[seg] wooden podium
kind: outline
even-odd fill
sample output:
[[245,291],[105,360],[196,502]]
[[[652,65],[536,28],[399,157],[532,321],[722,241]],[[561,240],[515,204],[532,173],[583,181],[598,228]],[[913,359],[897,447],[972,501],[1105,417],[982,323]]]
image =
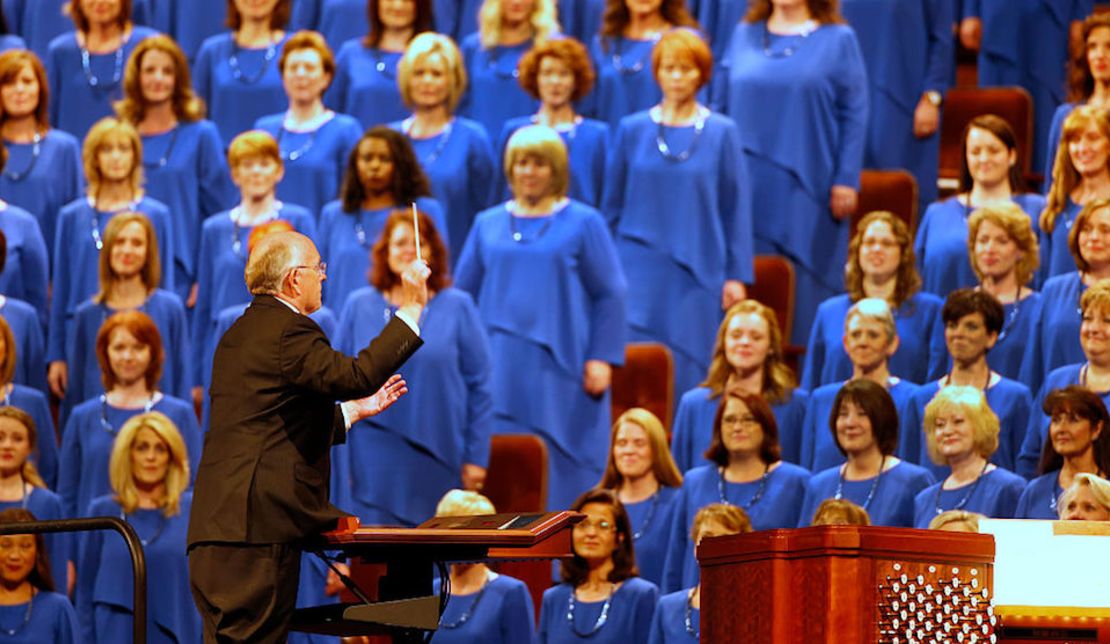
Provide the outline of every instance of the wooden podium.
[[993,642],[995,620],[992,611],[994,540],[988,535],[877,527],[827,526],[789,530],[774,530],[705,539],[696,551],[701,568],[701,641],[716,644],[751,642],[781,644],[935,642]]

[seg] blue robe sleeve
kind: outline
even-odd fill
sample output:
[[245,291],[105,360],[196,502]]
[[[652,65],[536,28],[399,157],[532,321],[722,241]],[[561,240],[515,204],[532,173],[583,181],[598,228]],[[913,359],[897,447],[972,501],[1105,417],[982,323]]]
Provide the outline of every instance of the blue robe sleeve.
[[80,431],[76,417],[71,414],[64,429],[62,439],[57,486],[57,492],[62,499],[64,516],[71,518],[76,518],[80,516],[76,506],[81,469],[84,459],[82,455],[81,442],[79,437]]
[[929,362],[926,380],[938,379],[948,372],[949,358],[944,336],[945,325],[940,316],[940,312],[938,308],[935,318],[929,326],[931,330],[929,346]]
[[484,327],[476,308],[467,297],[465,304],[460,307],[460,326],[459,368],[467,388],[467,418],[464,440],[463,462],[484,467],[488,467],[493,414],[493,407],[489,381],[491,370],[490,350]]
[[[1007,403],[1007,409],[999,411],[998,416],[1007,420],[1010,425],[1008,435],[1003,437],[1007,442],[1005,453],[1005,460],[991,459],[998,465],[1008,470],[1016,472],[1020,456],[1030,419],[1040,415],[1040,408],[1034,410],[1032,406],[1032,397],[1027,388],[1022,387]],[[1031,478],[1018,473],[1025,478]]]
[[224,145],[220,138],[218,129],[214,126],[202,128],[198,143],[198,172],[200,192],[200,205],[202,216],[197,225],[203,224],[203,218],[231,208],[236,204],[240,196],[237,188],[232,181],[224,152]]
[[[74,592],[75,606],[83,642],[96,644],[95,622],[93,598],[105,531],[94,530],[80,533],[77,559],[76,563],[77,577]],[[97,498],[87,509],[90,516],[96,516],[102,501]]]
[[635,615],[632,625],[633,631],[627,641],[632,642],[644,642],[648,640],[652,622],[659,596],[658,588],[649,582],[645,582],[649,587],[638,593],[635,599]]
[[800,386],[811,392],[822,384],[821,378],[824,367],[824,360],[827,352],[821,327],[826,316],[822,310],[826,308],[826,302],[822,302],[818,307],[808,341],[806,345],[805,358],[802,373]]
[[675,414],[672,429],[671,449],[673,459],[681,472],[685,472],[693,467],[693,462],[698,456],[693,445],[696,434],[694,427],[696,416],[693,409],[694,405],[690,395],[697,390],[692,390],[682,396]]
[[812,469],[815,452],[817,431],[822,424],[821,420],[816,418],[817,414],[816,396],[812,395],[807,400],[801,436],[801,447],[798,459],[798,464],[807,469]]
[[[26,219],[27,225],[22,226],[22,235],[23,239],[21,263],[22,279],[22,290],[17,297],[21,296],[29,304],[33,306],[38,313],[42,323],[46,323],[47,299],[49,276],[49,260],[46,244],[42,233],[34,219],[29,215]],[[10,203],[6,210],[11,208]]]
[[528,588],[524,583],[514,584],[513,588],[505,593],[503,601],[500,621],[502,638],[502,642],[518,642],[522,644],[532,644],[536,639],[534,623],[534,608]]
[[952,26],[955,19],[955,11],[954,0],[929,0],[925,1],[926,19],[929,27],[928,36],[928,45],[927,66],[925,78],[925,90],[943,92],[948,88],[952,74],[952,67],[955,55],[955,44]]
[[663,570],[662,587],[662,593],[674,592],[682,588],[682,582],[685,576],[686,553],[689,540],[689,532],[690,526],[687,525],[687,516],[693,514],[689,508],[691,501],[689,497],[689,491],[685,485],[678,491],[673,511],[670,532]]
[[470,201],[472,206],[469,212],[470,217],[493,204],[497,191],[497,179],[495,172],[497,165],[494,160],[494,152],[488,135],[483,128],[475,128],[479,133],[469,147],[466,168]]
[[592,301],[589,345],[585,354],[586,360],[597,359],[617,366],[624,364],[626,323],[625,310],[625,297],[627,286],[613,241],[601,218],[591,218],[585,220],[584,250],[580,272],[585,287]]
[[616,230],[618,222],[625,205],[625,192],[629,162],[627,155],[625,140],[628,129],[623,122],[617,128],[608,158],[601,209],[611,230]]
[[1031,404],[1027,427],[1018,452],[1014,472],[1028,480],[1033,479],[1038,473],[1037,471],[1044,445],[1041,433],[1041,428],[1045,420],[1045,415],[1041,412],[1044,399],[1047,393],[1042,385],[1042,390],[1038,393],[1035,403]]
[[455,285],[459,288],[470,293],[476,302],[480,302],[481,298],[480,289],[484,274],[480,245],[481,239],[477,225],[471,227],[455,269]]
[[839,56],[842,68],[832,75],[838,94],[835,105],[840,132],[839,152],[832,183],[858,189],[866,139],[869,108],[868,86],[865,67],[857,40],[852,32],[848,32],[849,36],[843,39]]
[[70,226],[66,224],[65,215],[73,211],[64,208],[59,214],[55,230],[55,238],[52,276],[54,276],[49,323],[47,329],[47,344],[46,361],[51,362],[65,360],[65,328],[68,316],[66,305],[70,298],[71,281],[69,264],[70,254],[68,250],[72,245],[70,238]]
[[723,225],[727,241],[726,279],[737,280],[751,284],[754,280],[754,242],[750,195],[751,185],[737,127],[730,123],[730,127],[725,128],[725,137],[722,146],[722,156],[718,169],[720,177],[719,210],[724,216]]

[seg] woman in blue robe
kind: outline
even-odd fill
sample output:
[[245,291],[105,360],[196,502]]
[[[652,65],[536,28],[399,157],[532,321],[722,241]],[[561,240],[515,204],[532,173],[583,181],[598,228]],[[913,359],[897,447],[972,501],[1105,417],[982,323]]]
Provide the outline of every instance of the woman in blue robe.
[[152,411],[160,412],[173,421],[183,437],[191,463],[199,461],[202,439],[192,404],[158,391],[156,384],[164,355],[157,329],[148,316],[135,310],[115,314],[109,318],[97,340],[97,352],[102,358],[102,373],[106,383],[106,393],[88,400],[77,406],[67,421],[63,432],[57,492],[61,495],[67,517],[90,516],[85,513],[94,498],[110,492],[109,466],[112,444],[124,423],[136,415]]
[[555,0],[534,0],[528,3],[507,3],[502,0],[484,0],[480,11],[479,31],[462,39],[460,47],[466,67],[468,86],[458,106],[459,113],[481,124],[490,136],[500,132],[506,121],[535,112],[539,106],[538,101],[524,90],[518,82],[519,74],[518,65],[521,59],[534,45],[542,43],[559,34],[560,28],[555,13]]
[[889,360],[889,369],[892,374],[910,382],[924,382],[943,373],[945,361],[943,327],[940,315],[943,301],[935,295],[917,292],[921,281],[916,269],[911,235],[905,224],[891,212],[877,211],[863,217],[849,246],[848,265],[844,271],[848,293],[831,297],[820,304],[810,333],[802,376],[802,387],[814,391],[818,386],[848,379],[854,369],[842,343],[846,316],[853,303],[865,297],[883,297],[891,305],[899,340],[898,349]]
[[[336,51],[346,42],[366,33],[370,25],[368,13],[371,2],[367,0],[299,0],[295,3],[291,21],[292,29],[307,29],[316,31],[323,35],[331,48]],[[429,21],[428,29],[432,28]]]
[[702,383],[683,394],[674,417],[672,429],[672,453],[680,471],[685,472],[710,462],[704,455],[712,440],[715,419],[722,393],[727,390],[738,389],[762,395],[771,406],[779,431],[779,442],[783,460],[796,464],[800,462],[801,434],[808,397],[807,392],[798,388],[795,376],[783,360],[782,333],[774,310],[752,299],[745,299],[729,308],[717,331],[710,367]]
[[[196,60],[200,49],[205,40],[220,33],[226,29],[227,0],[171,0],[169,10],[171,14],[169,29],[162,29],[163,33],[170,33],[186,55],[191,65]],[[152,0],[157,8],[160,0]]]
[[0,261],[0,294],[26,302],[35,308],[41,324],[46,322],[49,267],[47,249],[36,219],[24,210],[0,200],[0,234],[3,238],[3,257]]
[[[333,487],[339,505],[359,516],[361,523],[415,526],[432,515],[440,498],[451,488],[481,489],[489,457],[492,408],[490,393],[490,353],[481,318],[469,294],[450,285],[446,248],[429,216],[420,217],[420,247],[432,272],[428,280],[429,301],[420,322],[424,346],[406,363],[404,375],[411,388],[406,398],[352,430],[345,445],[333,449]],[[373,262],[368,286],[353,292],[342,309],[335,347],[353,357],[377,335],[392,317],[401,285],[401,272],[417,258],[412,213],[400,209],[388,218],[372,250]]]
[[[615,130],[623,117],[648,109],[659,103],[662,97],[652,59],[654,47],[665,32],[676,27],[699,28],[697,23],[687,8],[685,0],[664,0],[658,3],[630,3],[626,0],[607,0],[599,32],[591,35],[590,52],[597,75],[596,91],[588,97],[582,108],[584,113],[608,124]],[[710,78],[703,73],[700,80],[703,87]]]
[[50,120],[53,126],[69,133],[82,140],[91,126],[100,119],[113,114],[112,103],[122,98],[124,63],[141,41],[157,32],[147,27],[133,24],[131,17],[131,2],[124,0],[114,5],[119,11],[114,15],[86,14],[82,1],[68,4],[76,29],[59,35],[51,41],[44,61],[48,74],[50,97]]
[[610,438],[609,454],[605,472],[598,487],[615,491],[627,511],[633,532],[634,549],[637,555],[640,577],[658,586],[662,581],[663,569],[677,493],[682,483],[682,476],[674,462],[667,444],[666,432],[660,420],[648,410],[641,408],[631,408],[614,421]]
[[46,381],[45,340],[40,319],[34,309],[27,303],[4,296],[0,296],[0,316],[7,324],[14,339],[10,349],[18,349],[11,381],[48,395],[49,391]]
[[189,303],[191,289],[196,282],[196,260],[202,223],[207,217],[232,206],[237,194],[231,181],[217,129],[211,121],[203,119],[204,105],[193,93],[188,64],[183,52],[169,36],[158,35],[147,39],[138,46],[126,65],[123,101],[116,106],[118,115],[136,127],[142,137],[146,188],[151,196],[167,205],[173,215],[175,247],[172,256],[167,255],[164,270],[174,270],[177,296]]
[[943,388],[926,407],[923,427],[929,456],[934,464],[948,466],[951,474],[918,493],[914,500],[914,527],[925,528],[938,515],[951,509],[978,513],[991,518],[1013,518],[1018,500],[1027,483],[1024,478],[989,461],[998,444],[999,422],[982,392],[974,387],[958,385]]
[[365,285],[370,267],[370,251],[386,220],[395,209],[409,209],[413,203],[431,218],[438,231],[447,229],[443,209],[431,195],[430,183],[418,161],[407,137],[393,129],[383,126],[377,126],[366,131],[358,141],[348,158],[340,190],[340,198],[324,206],[319,222],[319,251],[322,259],[328,263],[328,279],[324,283],[323,300],[337,309],[341,309],[349,294]]
[[563,33],[584,43],[590,43],[599,32],[606,6],[606,0],[558,0],[558,16]]
[[281,110],[287,102],[277,61],[278,56],[289,36],[284,30],[290,16],[292,0],[279,0],[270,10],[266,3],[258,3],[258,9],[246,2],[241,9],[237,3],[227,3],[227,16],[231,31],[215,35],[205,39],[196,57],[193,67],[195,91],[207,104],[209,117],[218,127],[221,141],[229,142],[237,135],[251,128],[258,119]]
[[898,413],[897,402],[884,387],[870,380],[856,379],[845,384],[837,393],[823,424],[831,431],[822,432],[832,436],[836,449],[846,457],[846,462],[819,471],[809,480],[798,523],[799,527],[810,526],[819,505],[827,499],[847,500],[863,508],[869,516],[872,525],[899,527],[913,527],[914,497],[922,490],[935,482],[934,477],[925,469],[897,458],[894,453],[898,445]]
[[[343,11],[347,5],[357,4],[363,21],[369,13],[369,33],[364,25],[357,33],[366,35],[337,43],[327,38],[333,49],[338,49],[335,78],[325,97],[325,102],[336,111],[356,118],[365,129],[402,119],[407,113],[397,81],[397,67],[407,45],[416,34],[431,30],[432,18],[430,3],[426,0],[408,3],[409,7],[398,7],[395,2],[384,7],[381,0],[339,0],[324,7],[336,6],[336,11]],[[353,24],[345,21],[344,26]]]
[[46,395],[41,391],[12,381],[19,362],[19,355],[23,348],[17,341],[11,326],[0,316],[0,379],[0,407],[16,407],[30,415],[35,425],[37,435],[42,437],[37,450],[32,456],[38,472],[49,487],[54,488],[57,479],[58,461],[57,443],[53,419]]
[[[8,535],[0,538],[0,550],[10,566],[14,555],[18,560],[18,579],[6,579],[5,583],[10,585],[4,603],[0,605],[0,627],[6,644],[38,644],[46,641],[55,644],[75,644],[78,640],[78,620],[73,607],[65,594],[65,584],[59,585],[52,578],[52,563],[47,554],[48,547],[44,545],[44,535],[40,534]],[[0,523],[32,522],[45,519],[26,508],[20,507],[0,510]],[[66,567],[63,561],[60,565],[64,572]],[[55,587],[62,592],[54,592]]]
[[521,433],[539,435],[548,445],[548,508],[566,508],[576,495],[600,481],[606,456],[601,449],[610,426],[609,393],[612,366],[624,363],[626,283],[606,224],[597,210],[565,198],[569,177],[565,145],[553,129],[536,125],[521,129],[510,139],[507,155],[507,173],[515,199],[479,214],[458,263],[456,286],[473,294],[489,337],[493,361],[492,384],[495,433]]
[[669,347],[673,356],[675,391],[685,391],[697,385],[708,370],[714,331],[719,324],[723,311],[745,296],[744,284],[754,280],[750,192],[753,188],[744,169],[744,156],[737,126],[728,117],[712,112],[697,102],[697,91],[709,81],[713,63],[708,46],[692,29],[676,29],[662,36],[651,59],[651,67],[662,90],[661,104],[623,119],[616,133],[609,159],[603,209],[611,228],[629,284],[629,340],[643,342],[661,342]]
[[[613,644],[647,641],[649,631],[659,592],[657,586],[637,576],[637,566],[630,523],[626,512],[614,492],[607,490],[591,490],[579,497],[570,508],[585,513],[587,518],[573,528],[572,543],[574,557],[564,562],[560,569],[562,583],[546,590],[543,596],[537,640],[542,644],[570,644],[586,638],[598,643]],[[591,541],[590,532],[597,534]]]
[[[842,273],[847,257],[849,226],[847,218],[856,208],[868,123],[868,98],[866,73],[859,46],[851,29],[841,23],[834,9],[818,15],[807,4],[806,19],[792,25],[769,0],[759,0],[734,32],[719,75],[716,103],[738,124],[751,188],[751,212],[777,214],[753,218],[756,252],[784,255],[794,263],[796,279],[793,343],[805,344],[807,330],[813,326],[818,303],[843,290]],[[803,386],[808,389],[834,379],[814,381],[804,372]],[[923,379],[894,369],[894,373],[915,382]],[[814,354],[812,343],[806,357]]]
[[[502,127],[497,145],[497,165],[499,170],[507,141],[516,130],[530,124],[540,124],[552,127],[559,133],[567,147],[570,161],[570,182],[569,197],[595,207],[600,207],[603,187],[605,183],[606,157],[610,135],[609,125],[598,120],[584,118],[575,112],[575,104],[588,96],[593,87],[594,75],[588,53],[581,43],[571,38],[557,38],[537,44],[521,60],[519,81],[524,90],[540,101],[540,107],[536,114],[509,119]],[[499,193],[501,199],[509,198],[508,184],[499,182],[503,188]]]
[[0,55],[0,87],[6,90],[0,94],[0,134],[8,154],[0,180],[0,197],[34,216],[46,245],[48,256],[52,257],[57,213],[61,208],[81,195],[84,181],[80,147],[75,137],[64,131],[50,128],[49,118],[47,73],[40,60],[32,53],[25,51],[11,51]]
[[[201,640],[201,620],[191,597],[185,544],[191,504],[189,455],[182,434],[169,417],[157,412],[134,417],[122,427],[111,449],[110,472],[112,484],[109,493],[91,500],[86,516],[112,516],[127,521],[140,537],[150,582],[147,586],[147,640],[182,642],[196,642]],[[77,565],[77,582],[75,593],[84,642],[129,642],[133,627],[133,580],[129,563],[131,555],[122,539],[107,531],[100,530],[81,533]]]
[[72,29],[74,23],[65,13],[64,8],[69,0],[5,0],[4,10],[10,26],[25,40],[28,48],[41,58],[45,58],[51,41],[57,36]]
[[489,135],[478,122],[452,115],[467,84],[461,53],[450,39],[439,34],[425,33],[414,38],[398,66],[398,82],[403,100],[414,115],[390,126],[406,135],[413,144],[414,151],[430,181],[434,197],[445,207],[446,233],[452,265],[456,265],[476,214],[493,203],[496,164]]
[[714,462],[686,472],[676,503],[664,569],[663,592],[670,592],[699,583],[700,571],[694,553],[695,544],[690,535],[690,528],[699,509],[712,503],[736,504],[747,513],[755,530],[796,527],[810,471],[780,460],[777,426],[771,409],[761,396],[730,391],[724,394],[715,420],[714,438],[707,453]]
[[1038,219],[1046,203],[1040,195],[1022,192],[1024,184],[1016,138],[1009,124],[998,116],[988,114],[976,117],[965,127],[961,160],[961,186],[957,195],[929,205],[918,227],[914,247],[923,282],[922,289],[943,298],[951,291],[976,285],[978,281],[968,246],[969,217],[979,208],[1012,203],[1019,206],[1031,223],[1033,230],[1039,235]]
[[1057,520],[1060,516],[1058,501],[1063,491],[1069,488],[1079,473],[1086,472],[1105,478],[1105,474],[1110,471],[1110,441],[1099,440],[1110,425],[1110,416],[1101,397],[1084,387],[1071,385],[1065,388],[1049,391],[1045,397],[1043,409],[1050,422],[1048,438],[1045,442],[1038,469],[1040,476],[1030,481],[1018,502],[1015,518],[1028,519]]

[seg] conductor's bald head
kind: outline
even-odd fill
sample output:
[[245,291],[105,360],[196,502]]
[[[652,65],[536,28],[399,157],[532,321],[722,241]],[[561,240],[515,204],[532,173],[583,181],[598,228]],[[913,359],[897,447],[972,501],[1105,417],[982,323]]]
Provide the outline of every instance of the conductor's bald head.
[[326,276],[320,266],[320,256],[312,240],[302,234],[292,231],[284,231],[270,234],[260,240],[250,254],[245,271],[245,278],[248,289],[254,295],[263,294],[280,295],[296,304],[303,313],[311,313],[320,307],[321,283]]

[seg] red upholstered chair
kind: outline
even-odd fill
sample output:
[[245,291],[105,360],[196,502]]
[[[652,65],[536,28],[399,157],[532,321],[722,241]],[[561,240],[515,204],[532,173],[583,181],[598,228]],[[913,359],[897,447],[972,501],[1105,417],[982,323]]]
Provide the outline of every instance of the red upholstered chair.
[[675,394],[673,358],[670,351],[665,345],[657,343],[631,343],[626,346],[625,362],[624,366],[613,370],[611,401],[611,415],[614,420],[630,408],[639,407],[647,409],[657,416],[669,431],[672,418]]
[[1039,181],[1042,177],[1030,175],[1032,147],[1032,127],[1033,106],[1031,97],[1025,89],[1018,87],[998,87],[978,88],[958,87],[949,89],[945,97],[941,122],[941,141],[938,185],[943,193],[957,190],[961,165],[962,135],[967,124],[975,117],[986,114],[995,114],[1005,119],[1013,129],[1023,163],[1023,173],[1032,180]]
[[905,170],[864,170],[861,174],[861,186],[859,196],[859,204],[856,212],[851,219],[851,235],[855,234],[859,220],[866,214],[877,210],[890,211],[903,221],[911,232],[915,230],[918,204],[918,188],[915,177]]
[[[748,288],[748,297],[757,301],[774,310],[779,323],[780,330],[785,344],[791,336],[795,302],[795,280],[794,267],[788,258],[776,255],[760,255],[755,257],[754,263],[755,281]],[[805,348],[794,345],[784,344],[784,360],[796,372]]]

